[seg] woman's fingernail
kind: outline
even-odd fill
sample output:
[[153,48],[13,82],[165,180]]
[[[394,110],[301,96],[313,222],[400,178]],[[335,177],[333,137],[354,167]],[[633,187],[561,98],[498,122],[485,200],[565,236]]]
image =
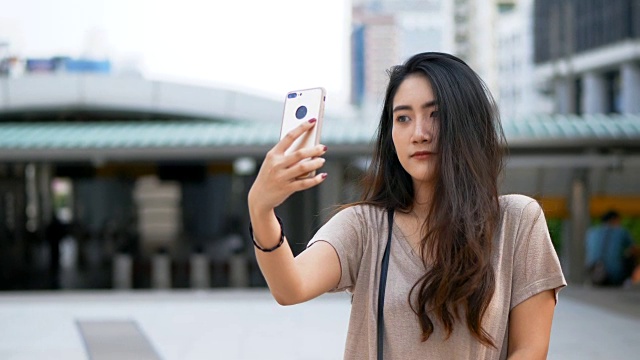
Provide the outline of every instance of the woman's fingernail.
[[323,152],[324,150],[326,153],[327,149],[327,146],[324,146],[323,148]]
[[326,178],[328,174],[326,173],[322,173],[321,175],[322,179],[325,179]]
[[312,123],[314,123],[318,120],[314,118],[311,119],[307,122]]

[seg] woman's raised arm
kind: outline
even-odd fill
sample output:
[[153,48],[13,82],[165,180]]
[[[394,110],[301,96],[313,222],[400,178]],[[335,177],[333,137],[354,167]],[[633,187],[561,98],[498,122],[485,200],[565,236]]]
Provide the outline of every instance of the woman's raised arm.
[[336,287],[340,279],[340,264],[337,254],[330,244],[322,242],[315,244],[294,259],[293,254],[286,238],[281,246],[277,247],[281,239],[281,227],[275,216],[274,209],[281,204],[294,192],[305,190],[321,183],[328,174],[322,173],[310,178],[298,179],[302,175],[318,169],[324,164],[324,159],[320,157],[328,150],[322,144],[312,148],[300,149],[286,156],[285,152],[297,138],[315,126],[315,118],[302,124],[290,132],[268,152],[248,196],[248,204],[255,242],[263,249],[277,248],[269,253],[256,248],[257,261],[274,298],[282,305],[289,305],[303,302],[318,296]]

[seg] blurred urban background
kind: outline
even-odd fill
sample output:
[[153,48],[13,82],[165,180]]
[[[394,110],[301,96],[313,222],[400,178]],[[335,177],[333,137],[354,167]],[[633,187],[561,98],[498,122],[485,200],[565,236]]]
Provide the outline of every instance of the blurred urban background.
[[[264,287],[248,236],[247,192],[267,150],[277,141],[284,96],[288,90],[313,86],[327,86],[329,94],[322,142],[330,148],[325,169],[331,175],[322,186],[293,196],[278,209],[295,252],[299,252],[335,206],[358,198],[358,181],[366,167],[388,69],[418,51],[452,52],[467,61],[483,77],[499,105],[510,152],[500,192],[532,195],[543,205],[552,237],[569,282],[584,282],[585,232],[606,210],[617,210],[637,243],[640,239],[640,2],[632,0],[365,0],[325,2],[310,9],[292,1],[279,3],[278,8],[241,2],[225,13],[225,5],[204,7],[203,2],[187,1],[181,13],[166,2],[126,2],[32,1],[20,2],[2,0],[0,15],[0,290],[70,289],[157,289],[235,287]],[[260,33],[279,26],[270,39],[260,37]],[[76,40],[54,45],[64,33]],[[227,18],[226,26],[212,27]]]

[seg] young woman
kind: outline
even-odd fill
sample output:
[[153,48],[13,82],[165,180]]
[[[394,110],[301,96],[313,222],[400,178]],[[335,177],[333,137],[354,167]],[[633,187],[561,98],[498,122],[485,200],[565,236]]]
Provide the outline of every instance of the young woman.
[[[496,109],[488,91],[476,74],[460,59],[443,53],[421,53],[391,70],[371,165],[366,179],[363,200],[340,211],[317,232],[304,252],[294,258],[273,210],[293,193],[319,185],[328,174],[321,173],[312,178],[298,179],[299,175],[322,168],[325,146],[283,155],[295,139],[314,126],[313,120],[295,129],[269,151],[249,194],[248,201],[258,262],[273,295],[280,304],[287,305],[304,302],[329,291],[346,290],[353,294],[351,316],[345,353],[347,359],[375,359],[380,351],[388,359],[546,359],[558,289],[566,285],[557,256],[552,246],[542,210],[535,200],[521,195],[498,196],[498,178],[502,165],[504,140]],[[384,321],[378,330],[378,298],[381,285],[387,289],[382,292]],[[389,242],[386,282],[380,280],[383,258]]]

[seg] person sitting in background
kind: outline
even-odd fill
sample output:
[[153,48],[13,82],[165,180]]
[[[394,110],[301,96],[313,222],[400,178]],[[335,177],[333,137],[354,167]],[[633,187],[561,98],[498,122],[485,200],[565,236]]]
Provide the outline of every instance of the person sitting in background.
[[624,228],[620,226],[621,218],[618,212],[612,210],[604,214],[601,219],[602,223],[592,228],[587,232],[586,241],[586,264],[588,269],[592,269],[598,261],[602,261],[606,275],[602,282],[594,283],[594,285],[607,285],[618,286],[623,284],[626,279],[630,276],[633,269],[632,258],[632,254],[634,250],[633,242],[630,233]]

